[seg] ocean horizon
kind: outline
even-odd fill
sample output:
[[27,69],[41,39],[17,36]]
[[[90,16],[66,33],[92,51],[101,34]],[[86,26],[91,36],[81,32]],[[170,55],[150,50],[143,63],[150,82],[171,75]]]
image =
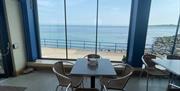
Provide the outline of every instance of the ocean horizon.
[[[99,26],[98,29],[98,42],[105,42],[114,43],[125,44],[127,45],[128,38],[128,34],[129,28],[128,26]],[[68,25],[67,28],[67,38],[68,40],[83,41],[90,41],[95,43],[96,39],[96,27],[91,25]],[[146,40],[146,44],[148,45],[152,45],[156,38],[159,37],[171,36],[175,35],[176,27],[176,25],[168,24],[170,25],[152,25],[148,27],[147,37]],[[40,39],[50,39],[61,40],[65,40],[65,27],[62,25],[40,25]],[[123,46],[125,47],[124,44]]]
[[[126,50],[127,48],[128,35],[129,27],[127,26],[99,26],[98,29],[98,47],[100,47],[103,49],[113,49],[111,50],[117,49],[122,50],[120,49]],[[68,46],[74,48],[83,48],[84,44],[84,42],[86,42],[85,44],[86,48],[92,49],[90,48],[95,48],[96,39],[96,28],[95,26],[79,25],[68,25],[67,28],[67,34]],[[43,40],[45,40],[49,41],[49,43],[45,45],[49,47],[52,47],[65,48],[65,27],[62,25],[40,25],[40,33],[41,45],[44,45],[44,44]],[[146,40],[146,48],[151,48],[153,43],[157,37],[164,37],[171,36],[175,35],[176,30],[176,26],[174,25],[152,25],[154,26],[149,26],[148,28]],[[57,45],[57,40],[59,40],[58,43]],[[116,46],[117,48],[114,47]]]

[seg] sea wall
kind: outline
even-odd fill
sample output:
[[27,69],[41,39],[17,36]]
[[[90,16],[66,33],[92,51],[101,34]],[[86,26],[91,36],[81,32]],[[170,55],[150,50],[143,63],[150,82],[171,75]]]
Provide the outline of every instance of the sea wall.
[[[175,36],[165,36],[163,37],[156,37],[154,43],[152,45],[151,53],[155,54],[166,55],[170,55],[172,50],[173,45]],[[180,53],[180,33],[177,38],[175,51],[174,52],[175,55],[179,55]]]

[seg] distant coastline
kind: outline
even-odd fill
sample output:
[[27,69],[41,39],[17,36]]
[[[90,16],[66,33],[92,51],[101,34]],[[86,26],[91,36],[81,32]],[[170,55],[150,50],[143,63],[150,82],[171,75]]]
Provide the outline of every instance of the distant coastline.
[[[176,27],[178,25],[172,24],[163,24],[159,25],[149,25],[149,27]],[[121,26],[113,25],[99,25],[99,27],[129,27],[126,25],[119,25]],[[39,26],[63,26],[65,25],[61,25],[53,24],[55,25],[51,24],[42,24]],[[92,27],[96,25],[67,25],[70,26],[75,26],[88,27]]]
[[148,25],[151,27],[177,27],[177,25],[171,24],[164,24],[160,25]]
[[[128,37],[128,33],[129,27],[127,26],[99,26],[99,37],[98,41],[101,42],[121,43],[127,43]],[[68,39],[72,40],[85,41],[95,41],[95,28],[97,27],[90,25],[68,25]],[[153,44],[155,38],[160,37],[171,36],[175,34],[176,30],[176,25],[170,24],[163,24],[159,25],[149,25],[148,30],[147,38],[146,42],[149,44]],[[40,38],[43,39],[61,39],[65,38],[64,25],[41,25],[40,28]],[[82,36],[77,36],[77,35],[81,35]]]

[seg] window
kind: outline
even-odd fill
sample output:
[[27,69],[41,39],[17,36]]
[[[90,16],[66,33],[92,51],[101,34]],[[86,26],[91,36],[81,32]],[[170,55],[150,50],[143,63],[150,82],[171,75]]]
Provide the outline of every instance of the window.
[[66,58],[65,36],[64,21],[64,13],[61,11],[65,10],[63,8],[63,0],[37,0],[38,9],[39,25],[40,30],[41,49],[42,57],[45,58]]
[[148,53],[150,53],[162,55],[167,55],[171,54],[174,40],[174,36],[176,31],[177,23],[180,11],[180,1],[178,0],[174,0],[172,3],[172,0],[153,0],[151,5],[151,9],[149,22],[148,33],[147,31],[146,47],[145,52]]
[[[96,24],[97,19],[96,17],[97,11],[96,13],[97,7],[97,0],[66,0],[66,5],[67,17],[66,15],[67,23],[67,30],[65,30],[65,25],[64,0],[37,0],[40,31],[41,46],[42,58],[55,58],[72,59],[81,58],[88,54],[94,54],[97,46],[97,53],[103,57],[108,58],[114,61],[120,61],[125,55],[126,57],[127,43],[128,35],[131,4],[131,0],[115,0],[111,1],[107,0],[99,0],[98,25],[98,29],[96,34]],[[96,35],[97,33],[97,42],[96,39]],[[64,34],[67,33],[67,36]],[[67,41],[66,40],[67,37]],[[67,42],[67,46],[66,43]]]
[[107,0],[100,0],[99,11],[99,21],[98,38],[98,53],[103,56],[103,57],[108,58],[114,61],[118,61],[122,60],[123,56],[126,56],[127,46],[128,36],[129,26],[130,16],[131,4],[131,0],[115,0],[111,1]]
[[67,0],[67,19],[68,31],[67,29],[68,36],[67,34],[68,42],[68,57],[71,59],[81,58],[88,54],[94,54],[95,52],[96,34],[95,20],[96,18],[96,0]]

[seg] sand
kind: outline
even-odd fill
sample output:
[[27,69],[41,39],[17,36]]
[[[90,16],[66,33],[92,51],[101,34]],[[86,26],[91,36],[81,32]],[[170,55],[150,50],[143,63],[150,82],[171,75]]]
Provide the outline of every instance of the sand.
[[[66,50],[61,48],[46,48],[44,47],[40,50],[42,50],[42,57],[47,58],[66,58]],[[68,49],[68,59],[74,59],[81,58],[88,54],[92,54],[96,52],[93,51],[80,49]],[[100,54],[102,58],[107,58],[111,60],[112,61],[121,61],[123,57],[123,55],[127,55],[126,54],[125,52],[111,52],[105,51],[102,51],[98,52],[99,56]]]

